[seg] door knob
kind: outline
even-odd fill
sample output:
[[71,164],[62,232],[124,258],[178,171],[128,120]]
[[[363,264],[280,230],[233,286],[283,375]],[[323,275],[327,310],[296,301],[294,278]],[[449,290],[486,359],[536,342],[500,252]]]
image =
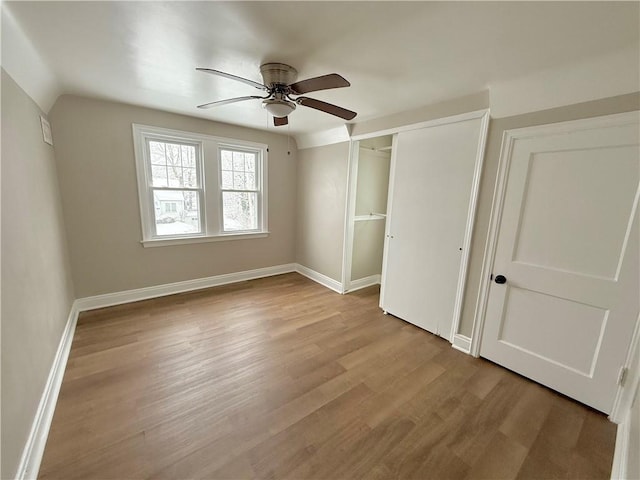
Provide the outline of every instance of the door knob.
[[498,284],[502,284],[506,283],[507,280],[505,276],[501,275],[497,275],[495,278],[495,282]]

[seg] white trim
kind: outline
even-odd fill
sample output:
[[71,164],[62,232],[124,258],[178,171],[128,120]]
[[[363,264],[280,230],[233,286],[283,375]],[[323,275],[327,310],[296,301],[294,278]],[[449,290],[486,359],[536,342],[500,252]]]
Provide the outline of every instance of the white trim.
[[230,146],[240,147],[244,146],[253,149],[267,149],[268,145],[266,144],[244,140],[225,137],[220,137],[212,135],[186,131],[181,130],[154,126],[134,123],[132,125],[134,133],[143,133],[158,137],[164,137],[168,140],[174,140],[177,135],[182,139],[187,139],[191,141],[209,141],[229,147]]
[[357,176],[359,161],[359,142],[350,142],[347,177],[347,186],[346,193],[344,242],[343,247],[342,283],[345,291],[351,291],[351,278],[353,254],[353,249],[355,224],[354,223],[356,203]]
[[612,480],[620,480],[627,479],[627,468],[629,455],[631,427],[631,416],[629,413],[623,422],[618,425],[615,444],[614,455],[612,466],[611,477]]
[[16,472],[16,480],[37,478],[45,447],[62,382],[77,322],[79,312],[77,302],[73,303],[52,364],[34,419],[33,423]]
[[77,306],[79,311],[85,311],[153,298],[234,283],[297,271],[294,263],[269,267],[190,280],[130,290],[77,299]]
[[379,285],[381,282],[381,274],[376,274],[359,279],[350,281],[349,284],[349,288],[345,289],[345,293],[349,293],[365,288],[375,285]]
[[[468,268],[477,208],[480,184],[483,168],[487,135],[490,115],[487,109],[481,118],[481,122],[473,177],[464,236],[462,248],[462,255],[456,292],[451,330],[449,337],[453,344],[459,328],[460,323],[468,273]],[[465,352],[469,353],[470,343]]]
[[471,338],[461,334],[455,333],[452,338],[452,347],[455,349],[468,354],[470,353],[471,342]]
[[[247,235],[268,233],[268,187],[268,145],[260,143],[152,126],[133,123],[132,128],[143,246],[149,245],[154,247],[184,243],[200,243],[204,241],[217,241],[210,238],[225,237],[241,234],[238,232],[224,232],[222,221],[222,191],[220,173],[220,149],[232,149],[255,152],[257,160],[256,171],[256,184],[260,186],[256,191],[258,198],[258,229],[242,232]],[[156,234],[155,215],[153,192],[157,187],[151,187],[151,166],[147,144],[149,139],[193,145],[196,150],[196,168],[199,187],[175,187],[176,190],[188,190],[196,193],[199,201],[200,233],[169,236]]]
[[300,264],[295,264],[295,271],[300,274],[342,295],[344,292],[343,284],[340,282]]
[[611,414],[608,418],[613,422],[618,423],[622,423],[632,406],[634,396],[640,383],[640,367],[637,363],[637,359],[640,355],[638,351],[640,347],[640,314],[639,312],[624,366],[627,370],[627,375],[626,384],[618,387]]
[[386,311],[383,307],[383,300],[385,292],[385,282],[382,281],[387,275],[388,253],[390,233],[392,214],[393,216],[393,207],[391,199],[393,198],[394,190],[396,165],[397,161],[397,134],[393,134],[392,141],[392,146],[390,164],[388,189],[387,198],[387,219],[390,220],[385,222],[385,235],[383,249],[383,256],[381,277],[381,284],[379,299],[379,307],[386,313]]
[[498,229],[501,221],[504,199],[513,147],[516,140],[534,137],[560,134],[577,131],[638,123],[639,111],[623,113],[571,121],[508,130],[504,131],[498,166],[498,173],[495,185],[489,224],[489,233],[485,247],[479,292],[475,310],[470,353],[475,357],[479,356],[481,335],[484,327],[490,282],[489,278],[494,264],[498,235]]
[[269,237],[268,236],[270,232],[262,232],[258,233],[223,234],[216,235],[197,237],[159,239],[144,240],[140,242],[145,248],[174,245],[226,241],[261,238]]
[[481,118],[485,115],[488,115],[489,109],[483,109],[481,110],[473,111],[451,116],[444,117],[408,125],[391,128],[380,131],[352,136],[351,139],[355,141],[398,133],[413,130],[433,127],[448,124],[456,123],[474,119]]

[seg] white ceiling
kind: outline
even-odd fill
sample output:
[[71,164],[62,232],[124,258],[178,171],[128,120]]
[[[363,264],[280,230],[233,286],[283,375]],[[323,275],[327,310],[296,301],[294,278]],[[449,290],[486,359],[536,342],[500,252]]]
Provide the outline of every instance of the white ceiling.
[[[15,19],[60,83],[62,92],[93,96],[258,128],[273,128],[258,100],[203,110],[194,108],[198,104],[227,98],[261,93],[248,85],[194,71],[196,67],[209,67],[260,81],[259,66],[266,61],[288,63],[299,70],[299,79],[336,72],[350,80],[352,87],[314,93],[308,95],[359,112],[354,123],[411,109],[479,91],[571,65],[584,65],[592,59],[630,52],[622,61],[636,62],[640,49],[639,2],[586,2],[23,2],[5,2]],[[301,106],[290,117],[290,133],[307,133],[341,126],[345,121]]]

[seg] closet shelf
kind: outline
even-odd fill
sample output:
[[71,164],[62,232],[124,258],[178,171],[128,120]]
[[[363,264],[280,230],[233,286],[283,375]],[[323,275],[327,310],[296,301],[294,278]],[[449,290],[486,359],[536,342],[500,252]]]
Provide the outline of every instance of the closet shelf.
[[385,220],[386,218],[386,214],[380,213],[373,213],[373,212],[367,215],[358,215],[354,217],[354,221],[361,221],[380,220]]
[[378,147],[380,148],[368,147],[360,145],[362,146],[358,147],[362,150],[365,150],[371,152],[385,153],[389,153],[392,149],[392,146]]

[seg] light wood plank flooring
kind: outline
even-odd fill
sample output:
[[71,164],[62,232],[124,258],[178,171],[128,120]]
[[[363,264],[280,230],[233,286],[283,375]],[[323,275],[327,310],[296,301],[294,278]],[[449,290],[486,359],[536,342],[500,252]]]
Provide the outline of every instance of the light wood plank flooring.
[[217,479],[280,478],[303,479],[406,479],[609,478],[616,428],[605,416],[491,363],[457,352],[445,341],[380,311],[376,287],[342,297],[294,273],[253,281],[84,313],[79,321],[40,473],[42,479],[175,479],[198,478]]

